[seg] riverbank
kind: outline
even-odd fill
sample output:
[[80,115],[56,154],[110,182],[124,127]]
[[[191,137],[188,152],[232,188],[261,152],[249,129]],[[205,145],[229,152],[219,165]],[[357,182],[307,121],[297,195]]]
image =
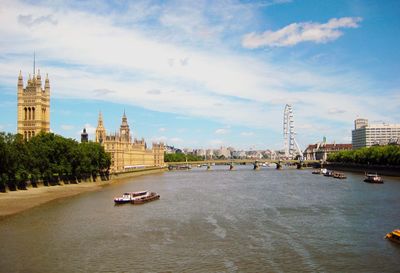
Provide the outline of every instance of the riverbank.
[[36,188],[30,187],[26,190],[11,191],[4,193],[0,193],[0,218],[16,214],[51,201],[63,198],[70,197],[87,192],[95,191],[100,189],[105,186],[119,182],[121,179],[164,172],[167,168],[147,168],[145,169],[138,169],[127,172],[115,174],[112,175],[109,181],[88,182],[84,182],[77,184],[70,184],[55,186],[40,186]]
[[351,163],[340,163],[330,162],[325,164],[324,163],[324,167],[331,170],[346,171],[361,173],[370,172],[374,173],[376,172],[380,174],[381,175],[389,176],[400,177],[400,166],[390,166],[374,165],[370,165]]

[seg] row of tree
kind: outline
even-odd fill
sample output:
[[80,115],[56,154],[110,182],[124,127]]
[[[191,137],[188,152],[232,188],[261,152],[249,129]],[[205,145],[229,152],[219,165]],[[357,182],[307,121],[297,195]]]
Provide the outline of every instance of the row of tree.
[[346,151],[342,151],[328,155],[328,161],[332,162],[355,163],[362,164],[385,165],[400,166],[400,146],[390,145],[386,146],[376,146],[354,150]]
[[42,181],[46,185],[50,185],[57,184],[61,181],[68,183],[74,183],[91,179],[96,180],[99,174],[103,180],[109,179],[109,170],[111,162],[110,155],[106,153],[100,144],[91,142],[85,143],[79,143],[75,140],[66,138],[52,133],[42,133],[32,137],[29,141],[25,141],[20,134],[13,134],[0,132],[0,191],[5,191],[6,184],[10,190],[21,189],[25,189],[28,181],[35,187],[38,181]]
[[182,153],[176,153],[170,154],[164,153],[164,162],[185,162],[186,160],[189,161],[200,161],[204,160],[204,157],[200,156],[191,155],[187,155]]

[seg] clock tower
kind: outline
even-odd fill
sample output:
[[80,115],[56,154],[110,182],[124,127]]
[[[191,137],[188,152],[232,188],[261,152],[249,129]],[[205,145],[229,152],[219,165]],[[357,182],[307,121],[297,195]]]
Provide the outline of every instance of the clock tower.
[[125,112],[125,110],[122,119],[122,123],[120,127],[120,133],[121,141],[131,142],[130,141],[130,131]]

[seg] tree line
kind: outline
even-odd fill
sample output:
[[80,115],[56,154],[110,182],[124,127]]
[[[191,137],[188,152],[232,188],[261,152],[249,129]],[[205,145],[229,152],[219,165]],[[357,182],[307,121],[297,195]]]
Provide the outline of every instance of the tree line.
[[381,165],[385,165],[400,166],[400,146],[390,145],[385,146],[375,146],[357,149],[358,150],[341,151],[331,154],[329,154],[327,160],[331,162],[354,163],[362,164]]
[[200,161],[204,160],[204,157],[200,156],[191,155],[187,155],[182,153],[174,153],[172,154],[164,153],[164,162],[185,162],[186,160],[189,161]]
[[80,143],[74,140],[50,133],[41,133],[33,137],[28,141],[24,140],[22,135],[0,132],[0,191],[5,191],[6,186],[11,190],[22,189],[26,189],[27,183],[31,183],[35,188],[40,180],[45,185],[54,185],[59,184],[61,180],[65,183],[75,183],[92,179],[95,181],[99,175],[102,180],[108,180],[111,161],[110,155],[106,153],[104,149],[100,144],[92,142]]

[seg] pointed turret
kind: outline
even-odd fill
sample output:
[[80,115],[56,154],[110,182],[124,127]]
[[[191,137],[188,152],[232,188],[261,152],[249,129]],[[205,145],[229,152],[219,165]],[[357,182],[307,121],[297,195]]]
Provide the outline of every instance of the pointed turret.
[[125,111],[125,108],[124,111],[122,119],[122,125],[127,125],[127,119]]
[[18,78],[18,87],[23,87],[23,79],[21,70],[20,70]]
[[103,127],[103,120],[101,111],[99,111],[98,122],[98,127]]
[[101,111],[100,110],[98,120],[98,124],[96,130],[96,142],[102,144],[103,142],[106,138],[106,133],[105,129],[103,125],[103,120]]
[[41,86],[41,80],[40,69],[38,69],[38,73],[36,77],[36,78],[38,85],[40,84]]
[[44,90],[49,96],[50,94],[50,87],[49,74],[46,74],[46,80],[44,82]]

